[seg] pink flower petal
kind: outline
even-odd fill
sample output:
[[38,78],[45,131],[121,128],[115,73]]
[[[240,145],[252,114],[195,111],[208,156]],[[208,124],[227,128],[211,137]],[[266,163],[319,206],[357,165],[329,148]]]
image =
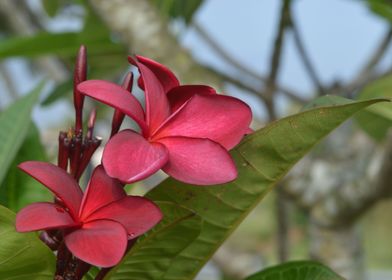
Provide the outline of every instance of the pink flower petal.
[[217,94],[216,93],[216,91],[212,88],[208,86],[202,85],[182,85],[184,86],[179,86],[174,88],[170,91],[167,94],[168,99],[171,107],[171,112],[175,112],[178,109],[187,101],[196,94],[203,95]]
[[80,212],[80,219],[82,220],[90,214],[99,208],[109,204],[122,198],[126,197],[126,193],[123,188],[119,181],[115,179],[108,176],[101,165],[100,165],[95,168],[87,188],[84,195]]
[[99,80],[89,80],[84,82],[83,82],[78,85],[78,90],[82,93],[86,95],[112,107],[122,112],[132,118],[140,127],[144,131],[148,130],[144,121],[144,112],[142,107],[138,100],[128,91],[120,86],[116,84],[107,81]]
[[16,217],[16,228],[18,232],[24,232],[40,230],[62,228],[75,226],[76,223],[65,209],[53,203],[43,203],[35,203],[31,204],[19,211]]
[[162,169],[168,174],[176,179],[187,183],[199,185],[211,185],[225,183],[234,180],[237,176],[237,172],[236,167],[231,157],[224,147],[208,139],[181,137],[168,137],[166,138],[159,139],[159,142],[165,145],[169,152],[169,161]]
[[255,131],[253,129],[249,127],[245,133],[247,135],[251,134]]
[[116,178],[125,183],[131,183],[146,178],[157,171],[167,162],[168,156],[166,148],[162,145],[158,143],[149,143],[147,140],[137,133],[131,130],[124,130],[112,137],[105,147],[103,154],[103,165],[108,175],[112,177]]
[[53,192],[57,197],[61,199],[64,204],[68,209],[74,219],[77,219],[80,205],[81,203],[83,194],[77,182],[67,173],[62,169],[52,164],[44,162],[32,161],[28,161],[20,164],[19,167],[21,170],[28,174],[41,183]]
[[125,252],[127,245],[127,234],[125,228],[117,222],[105,220],[101,220],[84,224],[82,228],[74,231],[65,236],[65,243],[69,250],[78,258],[90,264],[101,267],[110,267],[119,263]]
[[248,130],[252,115],[249,106],[240,100],[229,96],[217,95],[219,94],[200,95],[196,94],[185,104],[170,117],[153,135],[152,139],[156,140],[160,138],[171,136],[184,136],[198,138],[207,138],[219,143],[227,149],[233,148],[243,137]]
[[106,219],[114,220],[122,224],[126,229],[128,233],[128,238],[131,239],[138,237],[156,225],[162,218],[162,214],[159,208],[151,201],[145,198],[136,196],[128,196],[99,209],[87,218],[87,221]]
[[[175,87],[180,85],[180,84],[174,73],[165,66],[155,61],[145,57],[141,56],[136,56],[137,60],[141,63],[148,67],[154,74],[158,79],[163,87],[165,93],[169,92],[171,89]],[[134,60],[130,57],[130,63],[135,64]]]
[[149,129],[150,132],[154,131],[157,127],[163,123],[166,118],[170,115],[170,107],[163,87],[158,79],[154,74],[147,66],[135,60],[135,64],[138,68],[144,84],[146,100],[146,118]]

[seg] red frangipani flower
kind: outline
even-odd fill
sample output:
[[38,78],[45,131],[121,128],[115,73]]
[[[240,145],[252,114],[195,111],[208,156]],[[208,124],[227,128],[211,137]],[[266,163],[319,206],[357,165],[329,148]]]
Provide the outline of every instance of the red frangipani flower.
[[120,183],[106,174],[102,166],[98,166],[94,171],[84,195],[77,182],[62,169],[49,163],[31,161],[22,163],[19,167],[25,172],[47,187],[58,199],[63,205],[46,202],[32,204],[22,209],[16,216],[16,229],[20,232],[54,229],[59,229],[63,231],[64,241],[68,249],[78,258],[88,263],[102,267],[108,267],[116,265],[124,255],[129,240],[137,237],[149,230],[161,220],[162,214],[158,207],[153,203],[145,198],[134,196],[127,196]]
[[201,185],[208,185],[224,183],[235,179],[237,175],[236,167],[228,152],[232,148],[237,144],[248,131],[252,116],[250,108],[244,102],[232,97],[217,94],[213,88],[202,85],[187,85],[181,86],[173,73],[166,67],[156,62],[138,55],[135,60],[130,57],[130,62],[137,66],[140,73],[139,84],[145,92],[146,99],[145,114],[141,105],[135,97],[126,90],[115,84],[100,80],[93,80],[82,82],[77,89],[82,93],[111,106],[132,118],[141,127],[141,134],[131,130],[123,130],[112,137],[106,146],[103,155],[103,165],[108,175],[127,183],[131,183],[145,178],[162,168],[169,175],[183,182]]

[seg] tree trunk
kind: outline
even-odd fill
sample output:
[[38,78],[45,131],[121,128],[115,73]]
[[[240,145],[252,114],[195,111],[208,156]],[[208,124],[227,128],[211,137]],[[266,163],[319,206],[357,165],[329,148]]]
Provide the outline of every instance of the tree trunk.
[[321,262],[332,268],[342,276],[349,280],[365,280],[364,255],[362,245],[360,229],[358,225],[349,225],[336,228],[323,227],[312,219],[309,225],[310,253],[311,258]]

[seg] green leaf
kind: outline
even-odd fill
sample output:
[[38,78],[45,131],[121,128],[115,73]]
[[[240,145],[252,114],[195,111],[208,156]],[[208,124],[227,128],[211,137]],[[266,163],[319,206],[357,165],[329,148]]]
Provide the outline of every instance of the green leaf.
[[55,54],[67,58],[74,58],[81,44],[85,44],[89,49],[89,54],[94,55],[98,55],[104,53],[111,53],[120,51],[124,52],[123,48],[120,46],[111,42],[109,38],[97,36],[97,34],[86,37],[81,36],[80,33],[74,32],[53,33],[45,32],[41,32],[30,36],[16,37],[5,40],[0,43],[0,58],[12,57],[14,56],[35,57],[47,54]]
[[60,55],[64,58],[73,58],[75,57],[80,46],[83,44],[87,46],[89,55],[111,55],[120,53],[125,55],[125,48],[119,44],[112,41],[110,32],[94,13],[90,8],[86,12],[85,27],[79,32],[62,32],[58,33],[46,32],[39,32],[33,35],[9,38],[0,42],[0,58],[16,56],[33,57],[50,54]]
[[[112,77],[117,75],[129,65],[126,59],[127,51],[126,47],[113,39],[111,32],[85,1],[80,1],[85,9],[85,21],[84,28],[78,32],[62,32],[58,33],[42,32],[27,36],[13,37],[0,41],[0,58],[15,57],[15,56],[28,57],[37,57],[50,54],[58,56],[62,59],[69,68],[73,67],[75,57],[79,48],[82,44],[86,46],[88,50],[88,61],[90,70],[89,78],[107,76]],[[60,92],[56,91],[61,98],[64,91]]]
[[390,0],[367,0],[367,3],[371,11],[381,17],[389,21],[390,22],[392,22],[392,2],[391,4]]
[[0,118],[0,183],[3,181],[4,177],[22,144],[27,134],[31,119],[31,112],[33,107],[36,103],[39,95],[43,88],[45,82],[41,82],[31,93],[15,102],[9,107],[1,113]]
[[41,143],[40,138],[39,131],[33,123],[30,123],[30,128],[23,144],[19,150],[16,157],[11,165],[3,182],[0,186],[0,203],[15,211],[19,210],[23,207],[33,202],[45,201],[49,201],[53,196],[48,190],[30,176],[20,171],[17,167],[20,163],[28,160],[47,161],[47,159],[44,148]]
[[325,95],[311,101],[304,106],[301,111],[303,111],[320,107],[325,106],[331,106],[347,104],[351,103],[354,101],[349,99],[334,95]]
[[345,280],[337,274],[327,267],[319,263],[312,261],[294,261],[292,262],[288,262],[283,264],[268,268],[249,277],[245,280]]
[[167,16],[173,19],[182,19],[188,24],[190,23],[195,13],[204,1],[202,0],[189,0],[185,1],[181,0],[151,0],[157,7],[160,12],[165,16]]
[[386,100],[377,99],[332,106],[327,106],[309,110],[274,122],[246,137],[239,146],[231,152],[237,166],[239,174],[237,179],[231,183],[210,187],[194,186],[179,182],[171,178],[167,179],[146,196],[157,201],[167,201],[176,203],[190,209],[203,218],[203,227],[199,237],[177,256],[172,261],[170,266],[162,279],[192,279],[210,258],[217,249],[251,211],[273,187],[292,167],[299,160],[316,144],[325,136],[358,111],[372,104]]
[[44,106],[48,106],[62,98],[67,97],[67,95],[72,96],[73,84],[73,79],[67,79],[67,80],[55,86],[55,88],[47,95],[46,99],[43,100],[41,104]]
[[372,137],[377,141],[381,142],[382,140],[386,138],[387,131],[391,128],[392,124],[391,120],[385,119],[387,118],[380,117],[380,115],[371,111],[364,110],[355,115],[355,119],[357,123],[368,135]]
[[0,205],[0,261],[0,279],[7,280],[52,280],[55,272],[55,257],[48,247],[41,242],[35,233],[19,233],[15,231],[15,214],[8,209]]
[[87,272],[83,278],[83,280],[95,280],[96,277],[100,270],[98,267],[92,266],[88,272]]
[[42,0],[42,4],[46,12],[50,17],[54,17],[57,13],[59,11],[60,5],[60,1],[58,0]]
[[[392,127],[392,105],[387,103],[381,103],[374,106],[356,114],[355,119],[359,125],[362,129],[376,140],[381,141],[385,138],[388,129]],[[364,88],[360,93],[358,97],[361,100],[380,97],[389,98],[392,100],[392,75],[388,75],[371,83]]]
[[15,37],[5,40],[0,43],[0,58],[4,58],[8,57],[17,56],[33,57],[46,54],[55,53],[62,55],[70,55],[75,54],[80,45],[77,33],[71,32],[61,33],[57,33],[41,32],[31,36]]
[[201,220],[199,216],[187,209],[171,203],[164,202],[158,204],[163,213],[163,220],[145,236],[141,237],[124,258],[119,265],[112,269],[105,279],[115,280],[150,279],[161,279],[164,273],[170,265],[172,260],[191,242],[199,235],[201,227]]

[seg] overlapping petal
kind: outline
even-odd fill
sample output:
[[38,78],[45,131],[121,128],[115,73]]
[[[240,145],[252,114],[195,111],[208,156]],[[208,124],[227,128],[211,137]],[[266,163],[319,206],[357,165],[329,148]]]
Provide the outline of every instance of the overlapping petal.
[[130,92],[118,85],[113,83],[101,80],[89,80],[79,84],[78,89],[81,93],[86,95],[110,106],[111,106],[127,115],[133,119],[140,127],[144,131],[148,130],[144,119],[145,118],[143,108],[139,102]]
[[217,142],[229,150],[239,143],[248,130],[251,119],[251,111],[248,105],[236,98],[214,94],[206,94],[200,95],[196,94],[185,104],[178,110],[156,131],[152,137],[155,140],[165,137],[172,136],[182,136],[198,138],[207,138]]
[[128,238],[135,238],[149,230],[159,222],[162,218],[162,214],[159,208],[152,202],[146,198],[135,196],[128,196],[99,209],[89,216],[86,221],[91,221],[105,219],[117,221],[125,227],[128,233]]
[[32,161],[27,161],[19,165],[20,169],[31,176],[49,189],[59,198],[60,198],[67,208],[74,219],[77,219],[80,205],[81,203],[83,194],[79,186],[75,180],[67,173],[62,169],[52,164],[44,162]]
[[154,131],[170,114],[170,108],[169,103],[164,90],[163,86],[158,79],[150,69],[145,65],[135,60],[134,63],[138,68],[140,72],[141,77],[143,78],[145,95],[146,99],[146,121],[150,132]]
[[63,208],[53,203],[43,203],[35,203],[31,204],[19,211],[16,217],[16,227],[17,231],[22,232],[51,229],[56,228],[62,228],[71,227],[77,225],[77,222],[74,221],[69,213]]
[[168,153],[166,148],[162,144],[156,143],[151,143],[142,136],[131,130],[124,130],[114,136],[106,145],[103,155],[103,165],[108,175],[118,179],[123,182],[130,183],[146,178],[160,169],[168,160]]
[[114,221],[104,220],[100,220],[84,224],[82,228],[74,231],[65,236],[65,243],[69,250],[78,258],[88,263],[102,267],[110,267],[116,265],[120,261],[124,254],[127,246],[127,233],[124,227],[120,224]]
[[[162,86],[165,93],[169,92],[171,89],[175,87],[180,85],[179,81],[178,80],[172,71],[165,66],[155,61],[145,57],[141,56],[136,56],[137,61],[143,64],[149,68],[154,74],[158,79]],[[129,57],[129,61],[133,64],[135,65],[136,64],[135,60],[131,57]]]
[[124,190],[122,185],[117,180],[112,178],[108,176],[101,165],[95,168],[83,198],[82,204],[79,215],[82,220],[99,208],[103,207],[126,196],[126,192]]
[[169,162],[162,168],[165,172],[176,179],[187,183],[201,185],[211,185],[225,183],[234,180],[237,176],[237,172],[235,164],[225,148],[219,144],[208,139],[181,137],[167,137],[159,140],[159,142],[165,145],[169,152]]
[[216,91],[212,88],[208,86],[202,85],[183,85],[174,88],[167,93],[167,96],[170,104],[171,110],[171,112],[174,112],[179,109],[182,105],[196,94],[201,95],[205,95],[216,94]]

